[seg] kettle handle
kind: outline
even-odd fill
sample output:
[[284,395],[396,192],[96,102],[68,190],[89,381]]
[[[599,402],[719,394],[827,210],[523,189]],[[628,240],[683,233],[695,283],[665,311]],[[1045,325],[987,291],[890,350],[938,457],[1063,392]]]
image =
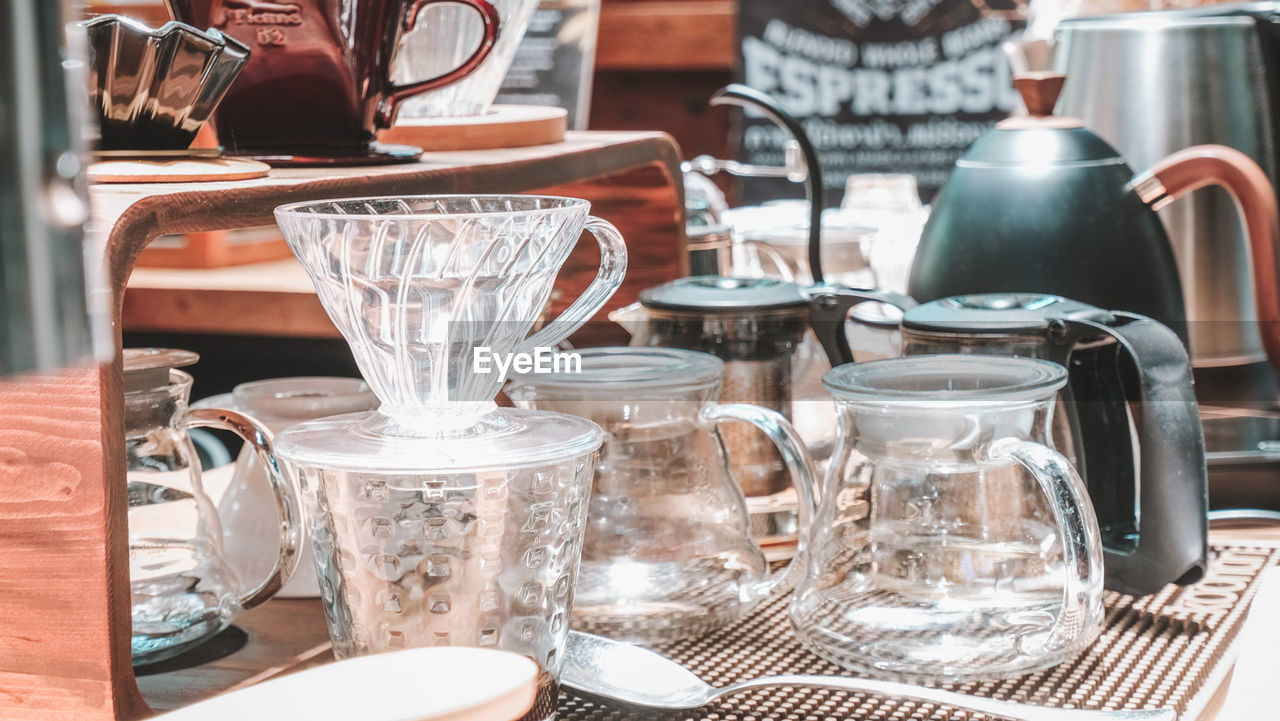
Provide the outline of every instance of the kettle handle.
[[810,310],[810,324],[822,346],[832,368],[854,361],[845,328],[845,322],[851,309],[864,302],[879,302],[894,306],[904,311],[914,308],[917,304],[912,298],[895,292],[881,289],[857,289],[831,285],[819,284],[805,290]]
[[1117,312],[1111,314],[1117,325],[1087,319],[1054,320],[1050,336],[1070,347],[1070,394],[1077,413],[1080,446],[1084,447],[1083,472],[1104,530],[1114,511],[1131,512],[1134,487],[1119,488],[1114,458],[1132,449],[1123,391],[1112,391],[1109,383],[1088,370],[1093,365],[1113,377],[1117,358],[1090,364],[1080,362],[1086,350],[1075,346],[1079,341],[1105,335],[1118,341],[1111,353],[1121,350],[1131,358],[1137,370],[1139,429],[1139,477],[1134,479],[1141,512],[1133,548],[1105,548],[1106,588],[1135,596],[1153,594],[1172,581],[1185,585],[1199,580],[1206,568],[1208,492],[1204,443],[1187,352],[1178,336],[1165,325],[1142,316]]
[[1280,367],[1280,214],[1275,191],[1262,168],[1245,153],[1223,145],[1205,144],[1178,151],[1157,162],[1151,169],[1133,179],[1131,186],[1153,210],[1158,210],[1185,194],[1210,185],[1220,185],[1231,194],[1243,218],[1254,272],[1254,285],[1260,334],[1268,357],[1273,366]]

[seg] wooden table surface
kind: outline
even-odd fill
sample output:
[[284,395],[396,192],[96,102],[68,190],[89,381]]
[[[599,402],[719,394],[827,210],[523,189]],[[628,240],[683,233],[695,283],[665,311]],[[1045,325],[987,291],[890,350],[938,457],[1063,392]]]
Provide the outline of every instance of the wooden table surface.
[[[275,599],[242,615],[234,622],[249,635],[249,641],[242,649],[224,658],[204,665],[163,674],[146,675],[138,677],[138,685],[149,704],[158,711],[171,709],[228,691],[249,686],[272,677],[333,661],[320,601],[308,599]],[[1280,542],[1280,524],[1215,527],[1210,538],[1217,542]],[[1230,678],[1229,674],[1197,721],[1214,721],[1224,701]]]

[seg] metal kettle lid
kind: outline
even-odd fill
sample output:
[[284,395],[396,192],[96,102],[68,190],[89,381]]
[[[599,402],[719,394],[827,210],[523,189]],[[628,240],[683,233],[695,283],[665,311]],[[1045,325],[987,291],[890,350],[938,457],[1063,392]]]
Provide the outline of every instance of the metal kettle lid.
[[1256,2],[1214,4],[1192,7],[1079,16],[1060,19],[1054,30],[1055,36],[1079,30],[1136,30],[1146,32],[1155,32],[1181,29],[1189,27],[1221,25],[1234,19],[1242,19],[1257,22],[1269,21],[1280,12],[1280,3],[1273,0],[1263,0]]
[[800,287],[796,284],[770,278],[740,278],[705,275],[682,278],[644,290],[639,295],[640,304],[649,309],[710,313],[773,310],[807,307],[807,299]]
[[991,293],[948,297],[919,305],[905,312],[902,322],[902,328],[916,331],[973,334],[1034,334],[1043,331],[1051,320],[1066,317],[1083,317],[1105,316],[1106,312],[1085,303],[1047,294],[1005,293]]
[[1061,128],[1049,127],[1005,127],[996,129],[979,138],[957,162],[957,167],[1032,166],[1045,167],[1075,165],[1084,168],[1094,165],[1122,165],[1126,163],[1116,149],[1096,134],[1084,127]]

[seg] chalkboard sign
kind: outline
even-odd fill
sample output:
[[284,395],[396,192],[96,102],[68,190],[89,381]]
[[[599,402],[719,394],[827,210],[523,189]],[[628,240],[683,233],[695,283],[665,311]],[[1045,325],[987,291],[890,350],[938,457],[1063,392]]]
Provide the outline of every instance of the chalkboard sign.
[[[740,65],[742,82],[774,97],[802,123],[821,156],[827,205],[839,204],[847,177],[854,173],[894,172],[914,174],[926,201],[943,185],[956,159],[970,144],[1018,105],[1001,43],[1023,26],[1018,5],[994,9],[981,0],[739,0]],[[782,164],[785,132],[762,116],[748,113],[742,129],[739,159],[755,164]],[[783,180],[751,179],[742,183],[743,200],[748,203],[798,195],[797,187]]]
[[522,39],[495,101],[504,104],[519,104],[561,107],[568,111],[567,127],[571,129],[587,129],[600,10],[600,0],[541,0]]

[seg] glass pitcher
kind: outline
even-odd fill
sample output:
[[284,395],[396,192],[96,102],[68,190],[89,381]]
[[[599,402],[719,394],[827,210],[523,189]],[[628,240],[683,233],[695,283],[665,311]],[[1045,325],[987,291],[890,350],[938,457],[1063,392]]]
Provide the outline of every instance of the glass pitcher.
[[[293,377],[261,380],[237,385],[232,392],[206,398],[192,404],[192,409],[223,408],[246,414],[260,422],[275,434],[301,422],[340,414],[371,410],[377,407],[377,399],[362,379],[335,377]],[[274,560],[261,549],[271,548],[279,534],[280,518],[276,510],[266,468],[254,447],[246,443],[238,456],[233,477],[217,504],[223,531],[222,537],[227,558],[242,575],[258,578],[268,575]],[[281,598],[318,597],[320,593],[311,545],[303,544],[296,572],[276,595]]]
[[[175,656],[213,637],[227,626],[239,612],[266,601],[287,582],[297,564],[303,531],[295,489],[273,458],[269,431],[255,420],[234,411],[214,408],[188,409],[192,377],[177,368],[195,363],[199,356],[187,351],[160,349],[124,349],[125,444],[127,457],[128,519],[132,613],[132,655],[134,664],[152,663]],[[279,544],[269,575],[254,585],[246,586],[225,556],[217,510],[201,483],[200,464],[186,430],[195,427],[212,427],[234,432],[256,450],[266,469],[279,519]],[[271,555],[270,547],[260,551]]]
[[[641,291],[638,302],[613,312],[608,316],[632,334],[630,345],[686,349],[716,354],[724,363],[724,377],[719,391],[727,401],[748,403],[789,415],[792,407],[792,378],[798,350],[808,328],[808,302],[800,286],[771,279],[723,278],[716,275],[682,278]],[[784,460],[770,441],[745,423],[731,423],[721,428],[719,433],[728,449],[733,475],[747,498],[752,530],[760,542],[778,547],[794,542],[798,510]]]
[[713,355],[681,349],[620,347],[577,350],[580,363],[555,372],[514,374],[506,392],[519,407],[584,416],[605,429],[607,436],[597,464],[572,619],[577,628],[633,642],[657,643],[706,633],[742,617],[771,592],[792,585],[804,562],[803,543],[788,569],[771,575],[764,556],[749,531],[747,507],[742,490],[732,477],[718,425],[726,420],[752,424],[778,447],[800,499],[800,531],[803,540],[813,511],[811,460],[792,427],[780,413],[750,404],[717,404],[725,364]]
[[798,637],[812,651],[859,674],[938,682],[1011,676],[1056,665],[1092,642],[1102,630],[1102,547],[1098,525],[1081,478],[1065,458],[1052,448],[1049,433],[1056,392],[1066,383],[1066,370],[1050,361],[966,355],[935,355],[838,366],[823,379],[837,402],[841,432],[812,527],[808,573],[793,598],[789,614]]

